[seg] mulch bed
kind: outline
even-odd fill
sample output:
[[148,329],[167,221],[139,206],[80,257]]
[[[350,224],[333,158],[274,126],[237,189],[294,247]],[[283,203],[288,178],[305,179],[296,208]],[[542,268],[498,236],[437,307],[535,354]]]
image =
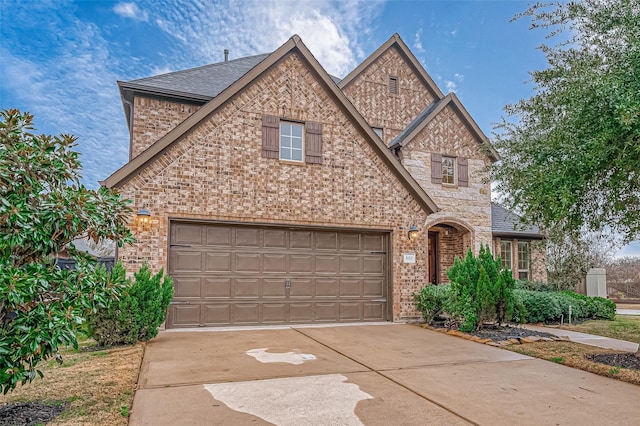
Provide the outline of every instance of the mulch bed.
[[0,426],[34,426],[40,424],[46,424],[62,413],[65,408],[64,404],[53,404],[37,401],[30,402],[21,402],[11,403],[0,406]]
[[620,367],[627,368],[635,370],[640,370],[640,357],[635,356],[635,354],[631,353],[605,353],[601,354],[589,354],[585,355],[585,358],[592,361],[616,367]]
[[525,337],[531,337],[536,336],[550,338],[556,337],[552,334],[538,331],[534,331],[518,327],[506,326],[495,326],[486,326],[475,332],[467,333],[484,339],[489,338],[495,342],[508,340],[511,339],[517,339]]

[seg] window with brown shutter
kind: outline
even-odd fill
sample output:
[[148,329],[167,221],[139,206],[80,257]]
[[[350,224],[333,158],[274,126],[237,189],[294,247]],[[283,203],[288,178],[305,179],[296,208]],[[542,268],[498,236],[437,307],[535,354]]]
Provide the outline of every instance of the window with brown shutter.
[[469,187],[468,170],[468,158],[459,157],[457,158],[458,170],[458,185],[462,187]]
[[442,155],[438,153],[431,153],[431,182],[435,184],[442,184]]
[[394,76],[390,76],[389,79],[389,91],[392,95],[393,94],[397,95],[399,91],[398,84],[398,78]]
[[310,163],[318,164],[322,163],[322,123],[308,122],[305,125],[305,162]]
[[278,159],[279,157],[280,141],[279,134],[280,120],[278,116],[263,116],[262,129],[262,157]]

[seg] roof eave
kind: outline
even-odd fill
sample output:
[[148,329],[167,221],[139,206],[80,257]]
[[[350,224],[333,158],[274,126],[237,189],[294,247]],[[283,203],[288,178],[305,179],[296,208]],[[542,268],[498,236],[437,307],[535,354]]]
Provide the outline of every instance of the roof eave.
[[507,237],[518,238],[539,239],[539,240],[546,239],[544,235],[536,233],[528,233],[513,231],[515,232],[501,231],[492,231],[492,236],[497,237]]

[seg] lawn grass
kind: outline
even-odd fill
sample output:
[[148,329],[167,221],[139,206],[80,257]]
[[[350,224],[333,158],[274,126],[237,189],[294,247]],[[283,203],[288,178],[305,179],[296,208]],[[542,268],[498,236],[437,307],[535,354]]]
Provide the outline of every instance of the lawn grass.
[[635,343],[638,343],[640,339],[640,316],[616,315],[615,321],[601,320],[591,320],[575,325],[565,325],[559,328],[568,330],[623,340]]
[[83,351],[82,348],[91,345],[92,341],[81,342],[80,350],[66,349],[60,351],[64,361],[60,366],[53,358],[38,365],[45,377],[23,386],[19,386],[7,395],[0,395],[0,404],[11,402],[43,401],[66,405],[66,410],[49,424],[66,426],[83,424],[118,425],[127,425],[135,387],[144,350],[144,344],[91,352]]
[[606,365],[588,360],[583,356],[586,354],[610,353],[615,352],[610,350],[573,342],[554,341],[552,342],[538,342],[519,345],[510,345],[502,348],[526,355],[547,360],[600,375],[616,379],[637,385],[640,385],[640,371],[636,370]]

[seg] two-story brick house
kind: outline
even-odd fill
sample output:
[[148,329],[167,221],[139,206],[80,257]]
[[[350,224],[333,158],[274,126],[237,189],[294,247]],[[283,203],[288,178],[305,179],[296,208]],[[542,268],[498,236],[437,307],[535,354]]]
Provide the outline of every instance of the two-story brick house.
[[397,34],[393,36],[343,80],[328,75],[297,35],[273,52],[119,84],[130,135],[130,161],[102,183],[117,189],[134,202],[134,209],[149,211],[149,220],[131,222],[137,244],[120,250],[119,256],[131,271],[146,262],[155,270],[165,268],[175,280],[175,294],[167,323],[168,327],[223,325],[397,320],[417,318],[411,294],[429,282],[447,282],[445,270],[470,247],[476,252],[481,244],[492,245],[490,188],[483,169],[498,157],[455,94],[444,95]]

